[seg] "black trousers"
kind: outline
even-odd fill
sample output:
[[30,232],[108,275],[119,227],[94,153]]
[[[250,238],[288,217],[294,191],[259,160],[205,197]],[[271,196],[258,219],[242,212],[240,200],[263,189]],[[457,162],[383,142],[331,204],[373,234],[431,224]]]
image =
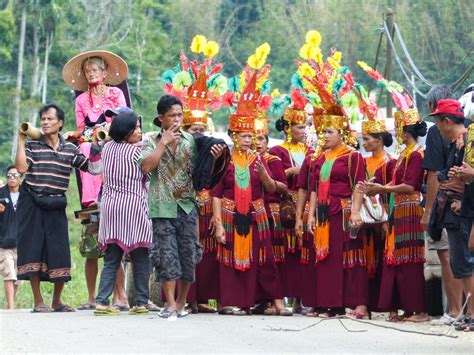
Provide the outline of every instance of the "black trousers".
[[[115,286],[116,274],[124,253],[122,249],[117,244],[109,244],[104,259],[104,266],[102,270],[101,275],[98,293],[96,300],[96,304],[109,305],[109,299]],[[136,293],[136,306],[143,306],[148,304],[149,296],[149,289],[148,285],[149,275],[149,269],[148,248],[138,248],[131,251],[130,255],[132,259],[133,267],[133,275]]]

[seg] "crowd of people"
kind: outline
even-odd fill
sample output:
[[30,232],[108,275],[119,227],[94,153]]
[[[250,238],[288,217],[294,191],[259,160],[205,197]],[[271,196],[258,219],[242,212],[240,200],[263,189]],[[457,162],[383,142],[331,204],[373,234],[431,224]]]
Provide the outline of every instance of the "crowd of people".
[[[26,133],[20,133],[15,164],[7,168],[8,185],[1,190],[1,267],[8,307],[13,308],[16,279],[30,281],[34,299],[33,312],[69,312],[75,309],[60,300],[65,281],[71,281],[71,264],[65,196],[73,167],[78,173],[85,238],[93,233],[95,253],[86,256],[86,278],[89,298],[79,309],[93,309],[95,315],[116,315],[125,309],[131,314],[144,314],[157,309],[161,318],[176,319],[197,312],[216,312],[227,315],[257,314],[290,316],[295,313],[324,318],[342,315],[357,319],[371,319],[371,312],[387,312],[389,322],[428,322],[424,278],[425,244],[438,251],[448,308],[440,321],[464,330],[473,330],[474,286],[472,275],[474,240],[474,126],[471,121],[473,85],[467,91],[462,105],[446,86],[433,87],[428,98],[430,115],[435,123],[429,130],[405,89],[362,62],[358,64],[391,95],[396,106],[394,136],[388,128],[388,121],[380,118],[375,101],[341,61],[341,53],[333,50],[325,60],[321,54],[319,33],[309,30],[293,75],[291,93],[285,96],[270,88],[271,67],[264,64],[271,48],[266,43],[258,47],[241,74],[228,80],[221,73],[222,65],[211,60],[218,52],[217,43],[199,35],[192,40],[191,50],[205,60],[189,60],[182,51],[180,65],[163,73],[165,95],[157,102],[156,131],[142,134],[142,118],[129,108],[130,95],[115,86],[127,79],[128,67],[121,57],[106,51],[85,52],[71,59],[62,71],[65,82],[80,93],[76,99],[76,131],[61,133],[65,118],[62,108],[50,103],[39,109],[42,137],[28,140]],[[213,137],[214,126],[210,114],[224,106],[230,107],[228,133],[233,145]],[[130,309],[124,288],[123,261],[126,256],[132,262],[135,298]],[[269,148],[268,110],[280,116],[274,127],[286,136],[282,144]],[[164,306],[160,309],[150,301],[149,279],[152,272],[161,289]],[[40,281],[55,283],[51,307],[41,298]],[[362,118],[360,135],[366,157],[360,153],[358,136],[351,126],[355,118]],[[99,256],[104,258],[97,295],[95,291]],[[395,142],[401,148],[395,157],[385,149]],[[96,214],[99,220],[95,234],[88,227]],[[217,309],[210,308],[208,300],[217,300]],[[427,135],[425,148],[419,141]]]

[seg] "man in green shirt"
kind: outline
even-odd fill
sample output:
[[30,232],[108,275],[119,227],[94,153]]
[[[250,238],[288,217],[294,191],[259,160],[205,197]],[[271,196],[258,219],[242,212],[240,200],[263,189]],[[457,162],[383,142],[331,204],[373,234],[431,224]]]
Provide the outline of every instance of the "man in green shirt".
[[[157,281],[162,284],[168,307],[159,314],[164,318],[185,316],[187,313],[184,308],[188,291],[195,278],[195,267],[203,254],[198,239],[197,214],[192,177],[192,173],[197,156],[196,145],[192,136],[180,129],[183,118],[183,106],[179,99],[170,95],[165,95],[159,101],[157,107],[158,115],[155,119],[154,123],[162,128],[148,136],[149,140],[142,153],[141,168],[146,173],[151,173],[151,179],[149,193],[149,215],[153,223],[154,244],[150,252],[151,258],[156,269]],[[175,298],[176,282],[179,286],[179,295]]]

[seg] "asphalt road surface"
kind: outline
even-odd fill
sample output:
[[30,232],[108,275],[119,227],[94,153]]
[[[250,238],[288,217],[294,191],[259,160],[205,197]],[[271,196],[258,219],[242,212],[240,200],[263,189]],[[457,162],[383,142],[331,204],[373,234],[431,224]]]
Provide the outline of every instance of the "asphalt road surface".
[[[386,354],[390,353],[429,354],[474,354],[474,333],[452,332],[458,338],[412,333],[444,334],[449,328],[445,326],[432,326],[428,324],[393,324],[382,321],[358,322],[347,319],[324,320],[299,316],[288,317],[266,316],[223,316],[202,314],[189,316],[173,322],[158,318],[156,314],[133,316],[124,313],[119,316],[99,317],[93,316],[92,311],[79,311],[72,313],[31,314],[29,310],[0,311],[0,354],[19,353],[157,353],[300,353],[367,353]],[[387,326],[403,330],[386,329]]]

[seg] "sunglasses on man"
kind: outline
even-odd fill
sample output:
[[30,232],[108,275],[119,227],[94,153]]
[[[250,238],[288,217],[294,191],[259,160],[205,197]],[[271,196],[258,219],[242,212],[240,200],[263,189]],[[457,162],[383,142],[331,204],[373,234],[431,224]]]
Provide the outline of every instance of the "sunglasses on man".
[[8,179],[17,179],[21,177],[21,173],[8,173],[7,176]]

